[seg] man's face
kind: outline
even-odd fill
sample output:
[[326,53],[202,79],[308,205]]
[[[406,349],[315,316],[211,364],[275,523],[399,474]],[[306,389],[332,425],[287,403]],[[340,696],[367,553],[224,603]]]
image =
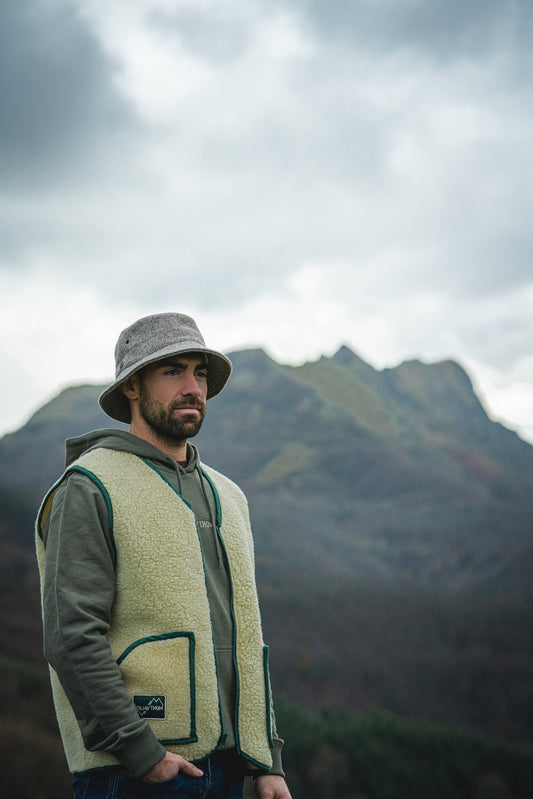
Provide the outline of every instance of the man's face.
[[195,355],[179,355],[145,367],[139,375],[140,384],[139,393],[139,414],[160,440],[172,445],[194,436],[199,432],[205,415],[207,391],[207,368],[205,359]]

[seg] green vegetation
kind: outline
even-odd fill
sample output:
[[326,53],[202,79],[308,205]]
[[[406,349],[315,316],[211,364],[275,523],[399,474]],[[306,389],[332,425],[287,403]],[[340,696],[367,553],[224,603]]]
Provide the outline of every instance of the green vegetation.
[[430,799],[529,799],[533,782],[533,749],[510,746],[456,730],[403,719],[376,709],[357,714],[348,710],[326,710],[312,714],[293,704],[280,702],[277,710],[278,720],[286,739],[286,768],[294,799]]
[[390,413],[373,390],[358,379],[358,375],[352,373],[333,360],[322,357],[319,361],[305,364],[299,367],[283,367],[286,374],[314,387],[321,398],[327,402],[333,403],[355,415],[361,424],[377,432],[396,432]]
[[377,706],[406,717],[467,729],[515,742],[533,743],[531,724],[533,716],[533,686],[531,664],[533,660],[533,608],[527,603],[471,593],[450,592],[410,583],[356,580],[333,575],[292,579],[287,585],[261,583],[261,603],[266,639],[271,646],[271,667],[274,687],[313,711],[325,707],[352,707],[360,709]]
[[12,799],[70,799],[72,792],[70,788],[71,780],[67,770],[61,744],[56,734],[45,732],[26,719],[18,721],[7,721],[0,717],[0,796]]
[[[529,799],[533,782],[533,749],[513,746],[449,728],[412,721],[373,708],[359,714],[347,709],[327,710],[313,713],[281,697],[277,703],[278,724],[286,739],[284,763],[294,799],[438,799]],[[66,799],[71,796],[70,780],[57,734],[41,730],[32,720],[7,720],[0,717],[0,795],[20,799]]]
[[[332,358],[299,367],[281,367],[260,351],[234,353],[235,378],[211,407],[198,442],[203,460],[234,478],[246,490],[251,508],[266,641],[271,645],[273,693],[291,698],[279,703],[278,723],[287,742],[286,764],[295,799],[524,799],[532,793],[531,750],[515,746],[533,744],[531,721],[533,717],[533,580],[532,518],[533,448],[487,417],[463,369],[450,362],[428,366],[414,361],[379,373],[344,347]],[[71,794],[54,721],[47,670],[42,658],[38,581],[34,555],[33,520],[41,495],[63,470],[64,439],[112,423],[97,409],[98,386],[70,388],[42,409],[19,431],[0,439],[0,678],[9,698],[0,713],[0,795],[19,798],[64,799]]]

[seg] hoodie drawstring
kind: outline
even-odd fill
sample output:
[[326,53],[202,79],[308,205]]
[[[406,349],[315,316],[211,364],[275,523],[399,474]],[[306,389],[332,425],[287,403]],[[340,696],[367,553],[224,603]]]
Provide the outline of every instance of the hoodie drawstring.
[[180,467],[178,463],[175,464],[178,486],[178,492],[181,497],[183,497],[183,492],[182,481],[180,471]]

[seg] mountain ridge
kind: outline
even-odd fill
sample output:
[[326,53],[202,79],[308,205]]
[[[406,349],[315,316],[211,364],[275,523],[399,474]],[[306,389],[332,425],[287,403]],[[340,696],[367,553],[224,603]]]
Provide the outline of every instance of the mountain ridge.
[[[412,361],[378,372],[345,347],[330,357],[296,367],[278,364],[261,349],[233,352],[234,376],[221,395],[209,403],[206,421],[196,441],[203,460],[239,482],[248,497],[254,531],[257,571],[266,640],[272,645],[273,684],[310,708],[333,705],[357,708],[377,706],[412,717],[459,726],[514,740],[531,742],[532,693],[530,676],[533,593],[532,499],[533,447],[487,416],[466,372],[456,363],[424,364]],[[39,662],[38,583],[33,552],[33,520],[41,496],[63,471],[64,439],[103,427],[126,428],[106,417],[96,405],[101,385],[69,387],[41,408],[21,429],[0,440],[0,636],[6,656]]]
[[[529,542],[527,520],[533,512],[530,488],[533,481],[533,447],[487,416],[464,369],[452,360],[430,365],[410,360],[393,369],[375,370],[344,345],[332,356],[297,366],[279,365],[260,348],[231,353],[235,374],[224,392],[209,404],[206,421],[197,441],[203,460],[241,483],[250,500],[263,579],[275,580],[286,571],[320,572],[326,569],[360,576],[387,575],[395,579],[437,580],[442,585],[479,584],[481,577],[501,583],[500,590],[516,591],[514,577],[522,592]],[[101,385],[69,387],[35,413],[24,427],[0,440],[0,486],[26,491],[34,504],[63,471],[63,439],[102,427],[126,427],[107,418],[96,404]],[[482,569],[475,571],[479,549],[487,555]],[[498,557],[507,570],[508,578],[498,564]],[[284,534],[288,519],[291,536]]]
[[[475,392],[467,372],[456,362],[447,360],[427,365],[417,360],[406,361],[394,368],[376,370],[343,344],[331,358],[325,356],[298,366],[278,364],[261,349],[240,350],[229,354],[234,362],[234,376],[227,389],[209,408],[206,426],[216,431],[200,435],[210,450],[218,425],[237,408],[249,434],[253,425],[263,426],[272,409],[285,417],[291,412],[295,423],[290,431],[276,422],[272,425],[280,439],[286,431],[290,440],[305,442],[308,437],[303,423],[298,424],[297,417],[319,426],[322,440],[324,428],[330,427],[333,435],[336,422],[350,428],[350,440],[392,450],[436,467],[435,449],[446,464],[448,476],[455,470],[457,484],[467,475],[480,483],[488,491],[511,489],[511,484],[525,488],[533,478],[533,447],[501,424],[490,419]],[[0,439],[0,483],[34,485],[43,490],[50,481],[50,470],[43,468],[47,480],[38,480],[35,467],[26,462],[22,479],[15,475],[9,465],[9,455],[21,448],[31,452],[33,436],[44,436],[50,446],[55,474],[59,474],[57,455],[57,440],[102,427],[124,427],[105,416],[96,403],[101,385],[80,385],[66,388],[35,412],[24,426]],[[273,441],[263,454],[276,458],[285,445],[276,448]],[[287,407],[278,407],[278,397],[286,397]],[[506,457],[505,470],[501,469],[502,451]],[[268,404],[259,412],[261,402]]]

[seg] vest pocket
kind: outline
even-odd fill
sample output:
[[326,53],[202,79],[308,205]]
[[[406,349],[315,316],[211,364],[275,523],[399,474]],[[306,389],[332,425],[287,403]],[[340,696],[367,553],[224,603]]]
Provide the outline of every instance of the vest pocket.
[[117,660],[126,689],[135,704],[140,717],[146,720],[163,745],[192,743],[197,741],[196,718],[195,647],[194,633],[177,631],[159,635],[150,636],[139,639],[126,648]]

